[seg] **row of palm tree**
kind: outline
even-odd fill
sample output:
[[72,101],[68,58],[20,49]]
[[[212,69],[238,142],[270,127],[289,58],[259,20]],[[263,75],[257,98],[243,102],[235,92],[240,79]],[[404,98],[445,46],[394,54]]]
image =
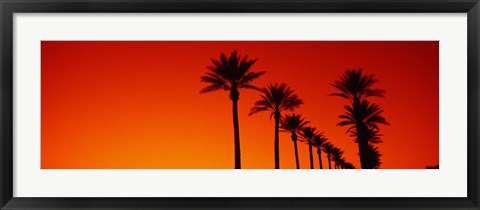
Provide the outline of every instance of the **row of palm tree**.
[[[232,104],[234,135],[235,169],[241,169],[240,143],[238,113],[238,102],[240,94],[239,89],[253,89],[261,92],[261,99],[256,102],[248,115],[266,111],[270,112],[270,117],[274,118],[275,127],[274,134],[274,155],[275,169],[280,169],[279,140],[280,129],[285,132],[290,132],[294,143],[296,166],[300,168],[298,156],[297,139],[308,144],[309,150],[310,168],[314,168],[312,148],[316,146],[320,167],[322,169],[321,152],[326,152],[330,169],[332,159],[335,168],[354,168],[354,165],[346,161],[343,157],[343,151],[327,141],[322,132],[318,132],[314,127],[305,126],[309,123],[300,115],[291,114],[283,116],[283,112],[293,111],[304,103],[293,90],[286,83],[270,84],[266,87],[260,89],[250,83],[263,75],[266,71],[254,72],[249,69],[258,59],[248,59],[247,55],[243,56],[234,51],[228,56],[221,52],[219,59],[211,59],[212,65],[207,67],[210,71],[201,77],[202,82],[208,83],[207,87],[203,88],[199,93],[205,93],[218,90],[229,91]],[[371,75],[364,76],[361,71],[351,71],[347,70],[340,80],[332,85],[341,91],[331,95],[340,96],[352,100],[352,105],[345,106],[347,112],[339,117],[344,119],[337,125],[341,126],[350,125],[347,132],[356,137],[355,140],[358,144],[362,168],[374,168],[379,166],[381,155],[373,144],[381,142],[379,131],[377,124],[389,124],[380,115],[383,111],[375,104],[368,102],[365,98],[372,96],[383,96],[384,90],[370,88],[376,81]]]
[[256,102],[255,103],[249,114],[250,115],[260,112],[267,111],[271,112],[270,117],[273,116],[275,125],[274,142],[274,151],[275,169],[280,169],[279,144],[279,136],[280,120],[282,116],[282,112],[287,111],[292,111],[300,106],[303,102],[294,91],[293,89],[292,89],[284,83],[279,84],[275,83],[276,84],[270,84],[265,88],[261,89],[261,99]]
[[[333,160],[335,164],[336,168],[354,168],[353,164],[348,162],[342,157],[343,151],[332,144],[328,140],[325,136],[323,132],[319,132],[315,127],[305,126],[311,122],[306,120],[301,114],[288,114],[282,117],[280,124],[281,131],[290,133],[294,146],[295,157],[296,163],[296,168],[299,169],[300,167],[297,142],[298,140],[307,144],[309,148],[309,152],[310,168],[313,169],[314,165],[312,148],[316,148],[318,157],[319,164],[319,168],[323,170],[322,155],[323,150],[327,155],[330,170],[331,168],[331,160]],[[297,137],[300,136],[300,139]]]

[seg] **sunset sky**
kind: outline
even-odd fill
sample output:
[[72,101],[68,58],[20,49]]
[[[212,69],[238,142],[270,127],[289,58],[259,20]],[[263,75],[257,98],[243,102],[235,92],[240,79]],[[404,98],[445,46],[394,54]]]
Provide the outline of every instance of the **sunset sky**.
[[[439,43],[435,41],[268,41],[42,41],[41,46],[41,169],[229,169],[234,167],[234,145],[233,138],[232,105],[227,90],[203,94],[198,92],[208,84],[199,81],[211,63],[210,58],[218,58],[221,52],[228,53],[236,49],[240,54],[259,59],[250,70],[268,72],[251,84],[262,87],[270,83],[283,82],[291,86],[305,103],[293,112],[303,115],[335,145],[345,151],[344,158],[359,168],[358,148],[352,137],[345,133],[348,128],[336,126],[348,100],[327,95],[337,90],[329,84],[340,78],[346,69],[362,68],[366,74],[374,74],[379,81],[375,87],[387,90],[385,98],[370,99],[381,106],[390,126],[380,126],[384,142],[377,145],[381,153],[382,169],[414,169],[439,164]],[[259,92],[242,89],[240,93],[239,114],[242,168],[251,169],[274,169],[274,121],[267,112],[248,116],[250,109],[259,98]],[[295,161],[293,144],[288,133],[280,133],[280,169],[295,169]],[[308,146],[299,143],[300,168],[309,168]],[[319,168],[318,159],[315,152],[315,168]],[[322,165],[328,164],[324,155]]]

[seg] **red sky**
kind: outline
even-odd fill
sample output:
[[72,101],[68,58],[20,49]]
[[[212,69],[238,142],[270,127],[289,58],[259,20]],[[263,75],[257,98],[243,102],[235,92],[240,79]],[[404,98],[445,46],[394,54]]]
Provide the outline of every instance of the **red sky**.
[[[301,113],[334,144],[344,150],[346,159],[359,168],[358,148],[351,137],[345,133],[347,128],[336,126],[348,100],[327,95],[335,91],[330,84],[341,76],[346,69],[361,68],[368,74],[374,74],[379,81],[375,86],[386,90],[386,98],[372,100],[384,109],[383,115],[392,125],[380,127],[384,142],[377,145],[383,155],[381,168],[424,168],[428,165],[437,165],[439,158],[439,66],[438,41],[375,42],[369,41],[354,42],[348,41],[129,41],[43,41],[41,51],[42,56],[41,113],[41,165],[42,169],[73,168],[89,169],[102,168],[134,169],[145,168],[172,169],[177,168],[192,168],[215,169],[234,168],[231,102],[226,91],[203,94],[198,93],[206,84],[200,82],[200,77],[206,72],[211,58],[217,58],[221,52],[228,53],[234,50],[260,60],[250,70],[268,72],[252,84],[263,87],[270,83],[284,82],[291,86],[305,103],[294,113]],[[255,101],[259,99],[259,93],[251,90],[241,90],[239,104],[240,133],[243,168],[269,169],[274,167],[273,143],[274,139],[274,122],[269,117],[269,112],[248,116],[249,111]],[[280,133],[280,168],[295,168],[293,144],[288,133]],[[308,145],[299,144],[300,168],[309,168]],[[315,167],[318,168],[318,160],[315,155]]]

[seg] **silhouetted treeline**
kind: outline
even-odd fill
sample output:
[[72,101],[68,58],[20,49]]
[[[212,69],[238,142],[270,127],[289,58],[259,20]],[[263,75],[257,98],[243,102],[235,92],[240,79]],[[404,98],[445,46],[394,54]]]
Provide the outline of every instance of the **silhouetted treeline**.
[[[294,149],[296,168],[300,168],[298,141],[308,144],[309,160],[309,168],[315,169],[313,149],[316,149],[318,160],[318,168],[323,169],[322,152],[327,157],[328,169],[352,169],[356,167],[343,157],[344,151],[336,146],[326,137],[325,133],[310,125],[312,123],[300,114],[290,113],[299,108],[304,102],[290,86],[284,83],[270,83],[267,87],[261,88],[255,86],[251,83],[266,73],[265,71],[251,72],[251,68],[259,59],[249,59],[247,55],[243,56],[234,51],[228,56],[221,52],[219,59],[211,59],[212,64],[206,68],[210,70],[201,77],[201,81],[209,84],[199,92],[202,93],[221,90],[229,91],[229,97],[232,102],[232,108],[234,132],[234,157],[235,169],[241,169],[240,140],[238,114],[239,89],[252,89],[258,91],[260,99],[256,101],[250,111],[249,115],[267,111],[274,120],[273,148],[274,152],[274,169],[280,169],[280,139],[279,132],[288,132],[291,136]],[[372,87],[379,81],[372,75],[364,74],[361,68],[357,70],[348,70],[336,81],[331,85],[339,91],[329,95],[345,98],[349,101],[344,107],[346,112],[338,117],[342,120],[336,126],[347,126],[347,133],[358,146],[361,168],[370,169],[380,168],[381,163],[381,153],[376,145],[382,142],[379,125],[390,125],[382,115],[383,111],[380,106],[369,101],[369,97],[384,97],[385,90]]]

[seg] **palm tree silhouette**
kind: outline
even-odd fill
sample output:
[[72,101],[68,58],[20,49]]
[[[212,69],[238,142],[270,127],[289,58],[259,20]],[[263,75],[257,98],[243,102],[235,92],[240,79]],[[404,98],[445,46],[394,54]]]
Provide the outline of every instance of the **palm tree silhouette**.
[[327,142],[323,144],[322,150],[327,154],[328,162],[329,169],[331,169],[331,156],[334,146],[332,143],[328,142]]
[[293,113],[294,114],[283,116],[280,121],[280,127],[282,132],[290,132],[291,134],[291,138],[294,144],[295,156],[296,164],[296,168],[299,169],[300,167],[298,154],[297,143],[297,132],[299,132],[305,125],[309,123],[309,121],[307,121],[303,118],[301,114],[297,114]]
[[340,126],[351,125],[347,131],[347,133],[351,131],[352,134],[356,136],[356,140],[359,148],[359,153],[361,165],[362,168],[369,168],[368,160],[366,155],[368,151],[368,136],[366,133],[368,127],[372,127],[378,130],[377,123],[388,125],[384,118],[379,115],[384,111],[377,112],[381,109],[376,105],[369,106],[368,102],[364,99],[371,97],[383,97],[385,93],[385,90],[373,88],[373,85],[379,81],[372,75],[364,75],[361,69],[356,70],[346,70],[339,80],[336,81],[332,84],[330,84],[340,91],[329,95],[333,96],[337,96],[351,100],[351,106],[345,106],[347,113],[344,115],[338,116],[344,120],[338,124]]
[[343,154],[344,152],[340,149],[336,147],[334,147],[331,152],[331,155],[335,165],[335,169],[338,169],[343,159]]
[[345,161],[342,163],[342,168],[345,169],[355,169],[355,167],[352,163]]
[[312,150],[312,144],[313,140],[316,135],[319,135],[318,130],[317,132],[316,128],[310,127],[305,127],[301,130],[300,135],[302,137],[302,141],[307,143],[309,146],[309,150],[310,168],[313,169],[314,169],[313,155]]
[[250,71],[250,69],[257,59],[248,59],[247,55],[243,56],[238,54],[236,50],[228,56],[221,52],[219,59],[211,59],[212,65],[206,68],[210,71],[205,73],[205,75],[201,76],[201,81],[210,84],[199,92],[204,93],[220,90],[230,91],[229,97],[232,102],[233,121],[234,129],[234,142],[235,164],[235,169],[241,169],[240,141],[239,130],[238,109],[237,105],[239,98],[239,89],[245,88],[246,89],[254,89],[258,90],[259,89],[250,83],[265,73],[265,71],[255,72]]
[[343,167],[346,162],[346,161],[343,156],[338,160],[337,159],[338,164],[337,162],[337,168],[340,169],[345,169]]
[[319,133],[319,134],[314,136],[312,143],[313,146],[317,148],[317,153],[319,161],[319,168],[322,169],[323,169],[323,166],[321,156],[321,151],[324,143],[326,143],[328,139],[327,138],[323,136],[323,133]]
[[275,164],[275,169],[280,169],[279,148],[279,123],[282,111],[292,111],[300,106],[303,102],[294,91],[294,90],[284,83],[279,84],[275,83],[276,84],[270,84],[265,88],[261,90],[262,94],[261,97],[262,99],[256,102],[252,108],[249,115],[264,111],[270,111],[271,113],[270,117],[274,116],[275,124],[275,138],[274,142]]

